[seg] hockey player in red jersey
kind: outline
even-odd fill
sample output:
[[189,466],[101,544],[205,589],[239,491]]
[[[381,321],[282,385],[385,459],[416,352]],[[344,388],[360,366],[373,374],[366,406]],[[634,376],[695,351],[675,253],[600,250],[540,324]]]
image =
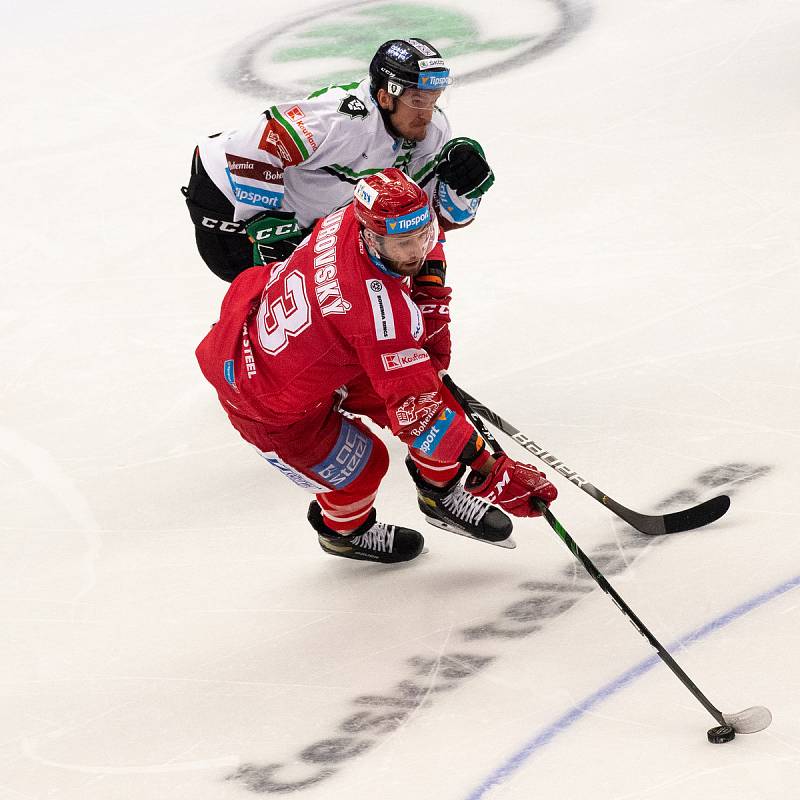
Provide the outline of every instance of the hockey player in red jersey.
[[446,324],[450,290],[440,285],[436,272],[445,265],[436,220],[424,191],[398,169],[391,168],[358,181],[352,203],[320,220],[311,235],[284,261],[244,271],[232,284],[223,301],[219,320],[197,349],[198,361],[237,431],[289,479],[317,495],[307,514],[323,549],[333,555],[384,562],[411,560],[423,550],[423,536],[414,530],[376,521],[374,500],[389,463],[387,448],[359,417],[365,417],[388,429],[409,447],[407,465],[417,487],[419,506],[431,524],[480,540],[508,546],[512,525],[502,508],[517,516],[537,516],[532,498],[552,502],[557,491],[540,471],[502,456],[496,460],[439,379],[449,360],[449,342],[441,339]]

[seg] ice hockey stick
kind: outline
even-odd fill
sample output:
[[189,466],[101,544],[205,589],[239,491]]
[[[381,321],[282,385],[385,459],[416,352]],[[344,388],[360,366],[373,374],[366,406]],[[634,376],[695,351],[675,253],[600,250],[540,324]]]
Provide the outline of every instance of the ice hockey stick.
[[[566,465],[559,459],[468,393],[456,385],[449,375],[443,375],[443,382],[468,413],[478,414],[557,472],[565,476],[577,486],[640,532],[651,535],[659,535],[691,530],[710,524],[725,514],[731,504],[728,495],[721,495],[686,509],[661,515],[648,515],[631,510],[607,495]],[[491,443],[496,441],[489,431],[485,432]]]
[[[628,605],[552,513],[544,502],[537,500],[536,505],[550,526],[588,573],[628,619],[640,635],[648,641],[663,662],[720,725],[731,727],[735,733],[755,733],[768,727],[772,720],[772,713],[765,706],[754,706],[735,713],[722,713],[705,695]],[[442,379],[457,401],[474,422],[478,431],[487,439],[494,455],[499,456],[504,453],[503,449],[476,413],[480,404],[474,405],[468,394],[457,387],[448,375]],[[714,731],[708,731],[710,737]]]

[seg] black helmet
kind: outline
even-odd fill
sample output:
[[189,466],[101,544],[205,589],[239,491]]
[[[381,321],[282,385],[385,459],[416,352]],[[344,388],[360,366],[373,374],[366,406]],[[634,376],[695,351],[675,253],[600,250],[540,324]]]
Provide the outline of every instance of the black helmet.
[[369,69],[371,91],[374,97],[379,88],[384,88],[393,96],[400,96],[405,88],[413,87],[425,90],[438,90],[446,88],[451,82],[448,68],[439,51],[426,41],[418,38],[401,40],[390,40],[380,46],[372,59]]

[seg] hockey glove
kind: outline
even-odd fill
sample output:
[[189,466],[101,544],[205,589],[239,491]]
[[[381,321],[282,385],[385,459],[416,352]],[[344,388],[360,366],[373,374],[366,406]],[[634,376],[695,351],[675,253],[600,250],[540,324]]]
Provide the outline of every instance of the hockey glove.
[[304,235],[295,218],[294,213],[275,211],[261,212],[247,222],[246,229],[248,237],[253,244],[253,262],[256,266],[288,258],[301,241]]
[[451,140],[445,144],[439,155],[439,162],[436,168],[436,175],[457,194],[472,199],[480,197],[494,184],[494,175],[485,158],[484,152],[480,144],[474,140],[464,137],[460,137]]
[[422,313],[426,337],[423,346],[430,357],[434,367],[438,372],[448,369],[451,357],[451,340],[449,328],[450,318],[449,303],[451,298],[452,288],[439,285],[416,285],[411,296]]
[[489,475],[485,476],[473,471],[465,484],[465,488],[471,493],[501,507],[513,515],[521,517],[532,517],[541,516],[541,512],[532,503],[533,499],[542,500],[548,505],[557,498],[557,490],[546,478],[544,474],[529,465],[516,462],[504,455],[500,455],[496,460]]

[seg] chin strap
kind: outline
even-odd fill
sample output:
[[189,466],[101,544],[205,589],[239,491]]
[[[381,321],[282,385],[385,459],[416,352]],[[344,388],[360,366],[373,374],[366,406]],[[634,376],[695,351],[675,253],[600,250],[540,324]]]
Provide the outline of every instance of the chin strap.
[[379,255],[371,245],[369,244],[364,236],[362,231],[360,235],[365,247],[366,253],[375,266],[382,272],[393,277],[404,279],[406,276],[392,270],[388,266],[385,261],[381,259]]

